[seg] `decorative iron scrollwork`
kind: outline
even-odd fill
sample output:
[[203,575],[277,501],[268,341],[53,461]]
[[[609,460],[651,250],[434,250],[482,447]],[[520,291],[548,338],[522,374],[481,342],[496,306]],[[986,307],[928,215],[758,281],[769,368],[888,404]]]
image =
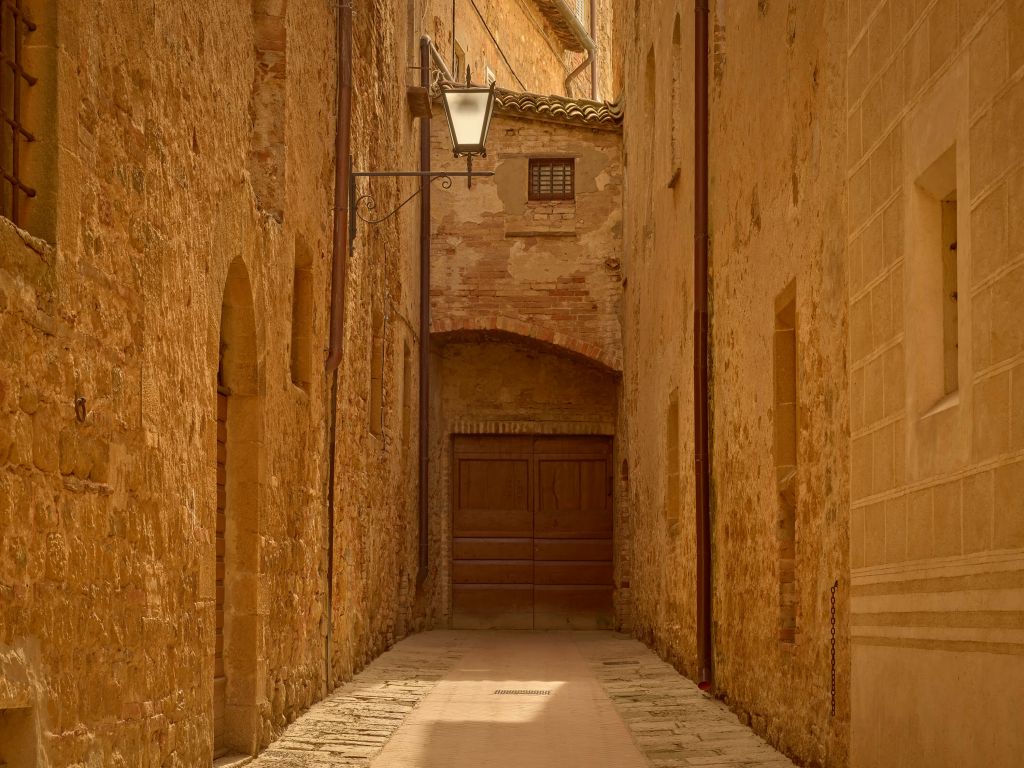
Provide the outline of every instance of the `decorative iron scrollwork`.
[[[378,224],[391,218],[422,193],[423,189],[422,184],[417,190],[407,197],[395,208],[386,214],[378,218],[366,217],[359,211],[361,209],[372,214],[377,210],[377,200],[372,192],[358,196],[354,202],[353,209],[360,221],[369,224]],[[441,188],[447,190],[451,188],[453,183],[451,176],[447,175],[434,175],[429,178],[429,183],[440,181]]]

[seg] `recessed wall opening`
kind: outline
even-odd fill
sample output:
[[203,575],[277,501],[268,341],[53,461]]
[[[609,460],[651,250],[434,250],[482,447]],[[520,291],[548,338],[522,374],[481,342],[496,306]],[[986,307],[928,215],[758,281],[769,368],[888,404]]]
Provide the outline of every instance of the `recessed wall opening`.
[[296,237],[293,288],[291,339],[291,379],[294,384],[308,391],[312,380],[312,353],[313,297],[312,274],[312,255],[309,248],[301,237]]
[[913,325],[914,355],[921,361],[917,367],[917,394],[920,412],[927,413],[935,407],[954,401],[959,389],[960,334],[959,326],[958,243],[958,221],[956,150],[954,145],[941,155],[916,181],[914,196],[911,258],[909,268],[911,298],[909,323]]
[[666,479],[665,512],[670,533],[678,533],[681,514],[680,481],[679,417],[678,389],[673,389],[669,398],[669,402],[666,412]]
[[368,405],[369,431],[374,435],[379,436],[383,433],[383,385],[384,349],[384,331],[385,321],[383,313],[379,308],[375,307],[372,312],[372,334],[370,368],[370,387]]
[[654,137],[656,122],[656,55],[652,45],[647,53],[644,80],[644,106],[646,125],[652,148],[654,145]]
[[217,497],[213,553],[216,573],[215,630],[211,645],[213,660],[213,755],[255,753],[258,717],[257,700],[257,670],[259,625],[258,584],[260,554],[259,469],[261,434],[255,316],[249,277],[240,257],[229,268],[221,313],[220,344],[216,393],[217,441],[216,463]]
[[0,709],[0,768],[35,768],[38,764],[36,725],[33,710],[27,707],[22,708]]
[[959,334],[958,330],[957,229],[957,205],[956,190],[954,190],[940,201],[942,241],[939,256],[942,267],[942,288],[941,301],[943,316],[943,354],[944,394],[948,395],[958,390],[959,385],[958,366]]
[[402,414],[402,439],[404,448],[408,448],[411,435],[412,399],[412,360],[410,347],[407,340],[403,344]]
[[682,156],[680,122],[682,115],[683,56],[681,36],[681,18],[677,12],[674,21],[672,44],[672,69],[671,74],[672,82],[671,97],[672,101],[671,120],[671,160],[672,164],[669,173],[669,187],[675,188],[681,176]]
[[797,619],[796,576],[796,543],[798,424],[797,335],[796,330],[796,286],[794,281],[776,298],[773,340],[774,424],[774,456],[777,490],[777,548],[779,583],[778,589],[779,609],[779,640],[785,643],[794,643],[796,639]]
[[253,187],[260,210],[278,221],[283,221],[285,197],[285,117],[287,58],[287,32],[286,21],[287,3],[283,0],[252,0],[252,12],[254,35],[255,63],[250,103],[251,139],[249,166]]

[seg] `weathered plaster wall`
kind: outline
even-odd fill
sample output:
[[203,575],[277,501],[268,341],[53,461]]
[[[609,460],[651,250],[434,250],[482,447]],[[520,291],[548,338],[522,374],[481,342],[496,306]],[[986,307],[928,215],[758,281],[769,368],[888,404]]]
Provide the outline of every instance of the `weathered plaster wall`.
[[[450,190],[435,193],[432,240],[431,327],[434,332],[499,329],[560,345],[618,370],[621,356],[618,309],[621,292],[620,258],[622,217],[620,137],[618,130],[602,130],[537,120],[496,115],[491,126],[487,158],[476,160],[475,169],[494,171],[495,177],[475,180],[471,190],[458,178]],[[576,160],[576,201],[539,202],[528,200],[529,157],[570,157]],[[433,125],[432,165],[436,169],[464,170],[464,161],[452,159],[449,135],[442,119]]]
[[[508,333],[461,332],[435,335],[432,340],[430,451],[430,551],[436,554],[428,588],[436,592],[434,621],[440,626],[449,625],[451,617],[451,456],[453,434],[518,434],[615,435],[618,375],[566,350]],[[619,524],[624,511],[616,488],[616,566],[624,547]]]
[[[851,766],[979,766],[1016,764],[1024,748],[1018,723],[1024,704],[1024,646],[1021,641],[1024,561],[1024,345],[1020,331],[1024,293],[1024,4],[991,0],[945,0],[923,3],[863,0],[848,2],[849,275],[852,451],[851,518],[852,733]],[[942,262],[949,258],[934,211],[945,194],[956,191],[956,324],[952,361],[959,378],[955,393],[945,397],[942,304],[951,286],[942,287]],[[952,163],[935,163],[954,147]]]
[[[712,6],[711,178],[711,281],[713,612],[715,680],[718,694],[773,743],[812,765],[846,764],[848,659],[845,637],[847,466],[843,153],[844,20],[829,4],[717,3]],[[634,547],[631,580],[636,632],[684,671],[696,673],[693,446],[693,226],[693,4],[658,2],[634,15],[620,30],[629,51],[625,59],[625,289],[623,307],[624,379],[620,432],[625,434]],[[773,354],[777,297],[796,279],[797,377],[795,598],[797,607],[795,643],[781,638],[779,500],[774,437],[783,415],[774,405]],[[837,712],[830,717],[829,588],[840,580],[837,626]]]
[[[61,1],[34,5],[40,29],[55,33],[60,50],[40,62],[40,88],[55,89],[55,110],[33,129],[50,138],[56,157],[53,243],[35,242],[0,220],[0,707],[29,709],[41,765],[204,765],[211,761],[214,621],[214,516],[216,504],[216,384],[225,283],[231,264],[242,293],[251,295],[255,353],[250,362],[258,417],[236,425],[255,440],[256,483],[247,490],[258,547],[238,553],[258,575],[245,600],[256,655],[251,679],[252,725],[244,750],[268,743],[299,711],[324,694],[326,446],[328,381],[321,372],[326,341],[333,169],[335,23],[328,5],[307,0],[276,4],[122,3]],[[404,320],[416,314],[413,220],[367,232],[352,263],[338,430],[338,518],[332,685],[377,653],[409,625],[415,531],[408,460],[399,449],[403,342],[417,343]],[[413,124],[396,89],[376,75],[385,67],[404,73],[401,27],[389,5],[367,5],[357,18],[356,162],[388,167],[406,162]],[[252,127],[259,24],[265,64],[274,45],[287,45],[287,74],[282,91],[284,147],[257,143],[277,134]],[[390,316],[385,337],[385,426],[382,440],[368,434],[369,310],[376,303]],[[293,280],[297,257],[310,269],[311,381],[295,383],[291,368]],[[279,218],[255,192],[249,169],[254,157],[284,191]],[[379,130],[380,110],[399,116],[395,134]],[[397,195],[385,185],[383,205]]]

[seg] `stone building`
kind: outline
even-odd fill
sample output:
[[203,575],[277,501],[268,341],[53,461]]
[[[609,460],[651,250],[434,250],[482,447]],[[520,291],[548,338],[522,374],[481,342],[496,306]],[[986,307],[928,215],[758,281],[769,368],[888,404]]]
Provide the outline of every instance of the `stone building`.
[[[0,332],[0,766],[204,766],[260,753],[306,711],[405,635],[439,628],[615,629],[638,637],[798,764],[822,766],[1015,766],[1024,748],[1018,722],[1024,707],[1024,336],[1019,332],[1024,291],[1024,4],[1017,0],[844,0],[840,2],[575,0],[140,2],[13,0],[0,5]],[[460,172],[437,95],[468,69],[497,96],[480,178],[439,183],[417,212],[418,178],[349,177],[351,172]],[[706,244],[710,265],[705,282],[697,255]]]

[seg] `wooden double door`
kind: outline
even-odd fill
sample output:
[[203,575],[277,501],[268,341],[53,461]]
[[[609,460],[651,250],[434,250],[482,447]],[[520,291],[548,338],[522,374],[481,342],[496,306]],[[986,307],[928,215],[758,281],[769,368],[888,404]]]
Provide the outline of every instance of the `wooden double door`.
[[454,628],[547,629],[597,629],[613,627],[613,603],[611,443],[607,438],[527,437],[455,437],[453,477],[452,607]]

